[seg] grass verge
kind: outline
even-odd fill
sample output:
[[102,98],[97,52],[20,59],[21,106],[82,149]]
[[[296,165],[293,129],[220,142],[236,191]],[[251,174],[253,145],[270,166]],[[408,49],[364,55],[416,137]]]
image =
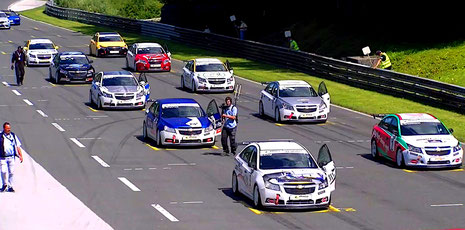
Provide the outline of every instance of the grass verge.
[[[119,31],[126,39],[128,43],[133,43],[137,41],[154,41],[167,44],[169,46],[174,58],[180,60],[186,60],[198,57],[216,57],[223,60],[229,59],[237,75],[257,82],[290,79],[299,79],[304,80],[316,87],[320,82],[324,80],[331,95],[332,103],[348,108],[365,113],[394,113],[417,112],[424,112],[433,114],[440,119],[450,128],[454,128],[455,132],[454,134],[460,141],[465,141],[465,115],[421,104],[416,102],[371,91],[361,89],[301,73],[286,69],[277,68],[273,66],[260,63],[219,53],[203,50],[181,44],[149,37]],[[27,17],[83,33],[88,35],[92,35],[98,31],[107,31],[110,29],[51,17],[43,13],[44,7],[21,12]],[[372,130],[367,130],[368,134]]]

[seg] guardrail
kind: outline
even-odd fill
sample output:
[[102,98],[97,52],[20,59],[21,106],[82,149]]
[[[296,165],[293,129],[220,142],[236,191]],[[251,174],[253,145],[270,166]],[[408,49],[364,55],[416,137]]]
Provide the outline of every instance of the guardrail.
[[295,51],[282,47],[246,40],[240,40],[236,38],[210,33],[154,22],[130,19],[87,12],[81,10],[64,8],[55,6],[48,2],[46,6],[46,13],[55,17],[127,31],[155,37],[166,40],[179,42],[190,45],[197,46],[201,48],[225,53],[240,57],[258,61],[318,76],[361,88],[390,94],[402,97],[416,99],[421,102],[428,102],[436,106],[452,108],[461,112],[465,112],[465,88],[458,86],[415,76],[392,71],[375,69],[362,65],[300,51]]

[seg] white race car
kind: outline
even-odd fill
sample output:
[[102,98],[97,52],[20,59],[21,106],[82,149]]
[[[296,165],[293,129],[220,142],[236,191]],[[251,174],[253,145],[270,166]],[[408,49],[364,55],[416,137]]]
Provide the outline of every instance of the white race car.
[[11,26],[10,21],[8,18],[8,14],[7,16],[4,12],[0,11],[0,28],[3,28],[10,29]]
[[96,74],[92,82],[92,85],[89,94],[89,101],[92,105],[96,105],[98,109],[107,108],[144,108],[146,103],[146,92],[144,89],[147,82],[143,81],[138,82],[132,73],[125,71],[112,71],[108,72],[100,72]]
[[262,206],[284,208],[328,208],[331,202],[331,192],[335,190],[336,169],[327,145],[323,145],[320,149],[317,162],[307,149],[301,145],[295,142],[275,141],[267,142],[253,142],[248,145],[238,154],[235,157],[236,164],[232,174],[232,189],[235,194],[241,193],[253,200],[254,206],[258,208]]
[[24,49],[26,56],[26,63],[29,67],[29,65],[50,65],[54,56],[59,52],[57,51],[58,47],[49,39],[31,39],[26,42]]
[[183,72],[181,78],[181,86],[183,89],[187,88],[194,92],[200,91],[221,92],[234,92],[235,80],[232,68],[227,60],[225,64],[220,61],[220,60],[212,58],[198,58],[200,59],[189,60],[183,69]]

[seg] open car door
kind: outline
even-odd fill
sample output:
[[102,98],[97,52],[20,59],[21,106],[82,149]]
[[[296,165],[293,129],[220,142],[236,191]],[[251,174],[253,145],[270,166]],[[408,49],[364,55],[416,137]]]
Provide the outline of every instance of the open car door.
[[229,60],[226,60],[225,64],[227,69],[231,74],[232,76],[233,74],[233,69],[230,64]]
[[207,112],[208,119],[212,122],[213,126],[213,127],[216,131],[215,135],[220,135],[222,126],[221,115],[219,109],[215,100],[214,99],[210,101],[207,107],[206,114]]
[[320,168],[321,168],[325,171],[327,180],[328,182],[328,188],[331,192],[335,190],[336,172],[336,168],[332,159],[329,149],[325,143],[320,149],[319,152],[317,162]]
[[150,86],[148,80],[146,76],[146,73],[141,73],[139,76],[139,80],[138,80],[140,85],[144,88],[144,93],[146,96],[146,101],[148,101],[150,97]]
[[171,54],[169,50],[167,45],[165,44],[164,43],[163,48],[164,50],[168,56],[169,57],[171,58]]
[[323,99],[327,106],[329,110],[330,108],[330,96],[328,92],[327,88],[324,82],[323,81],[319,84],[318,91],[318,95]]

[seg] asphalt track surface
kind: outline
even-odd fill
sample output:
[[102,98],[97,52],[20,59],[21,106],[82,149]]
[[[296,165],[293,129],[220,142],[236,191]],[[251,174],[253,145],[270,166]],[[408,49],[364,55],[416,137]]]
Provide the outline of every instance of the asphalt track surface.
[[[233,196],[231,189],[231,174],[233,167],[233,157],[220,156],[221,150],[212,148],[151,148],[141,137],[144,111],[96,111],[90,109],[88,103],[89,85],[53,85],[48,82],[48,67],[27,67],[24,86],[15,86],[14,72],[9,69],[10,53],[30,38],[50,38],[60,47],[60,51],[88,51],[89,36],[39,23],[23,18],[22,25],[11,30],[0,30],[0,82],[6,81],[10,86],[0,85],[0,119],[11,123],[13,131],[22,139],[23,146],[35,160],[93,211],[115,229],[443,229],[464,227],[465,175],[463,170],[443,170],[407,171],[398,169],[386,161],[374,161],[370,155],[370,138],[371,128],[377,121],[365,115],[332,106],[329,121],[325,124],[288,124],[280,125],[257,116],[259,93],[263,86],[238,78],[238,83],[242,84],[242,94],[238,107],[240,117],[237,140],[242,141],[291,138],[305,145],[316,156],[321,144],[327,144],[338,167],[336,189],[333,195],[331,209],[324,211],[253,210],[246,198]],[[171,73],[148,73],[152,98],[184,97],[196,99],[204,108],[213,98],[220,104],[227,94],[194,94],[179,89],[182,62],[174,61]],[[125,65],[124,58],[93,58],[96,71],[121,70]],[[111,167],[104,167],[91,156],[97,156]],[[124,178],[138,188],[127,186],[121,178]],[[64,131],[60,130],[51,123],[57,123]],[[10,2],[4,2],[1,8],[6,8]],[[71,138],[75,138],[82,146],[78,146]],[[160,206],[170,214],[161,211]],[[31,105],[23,100],[30,100]]]

